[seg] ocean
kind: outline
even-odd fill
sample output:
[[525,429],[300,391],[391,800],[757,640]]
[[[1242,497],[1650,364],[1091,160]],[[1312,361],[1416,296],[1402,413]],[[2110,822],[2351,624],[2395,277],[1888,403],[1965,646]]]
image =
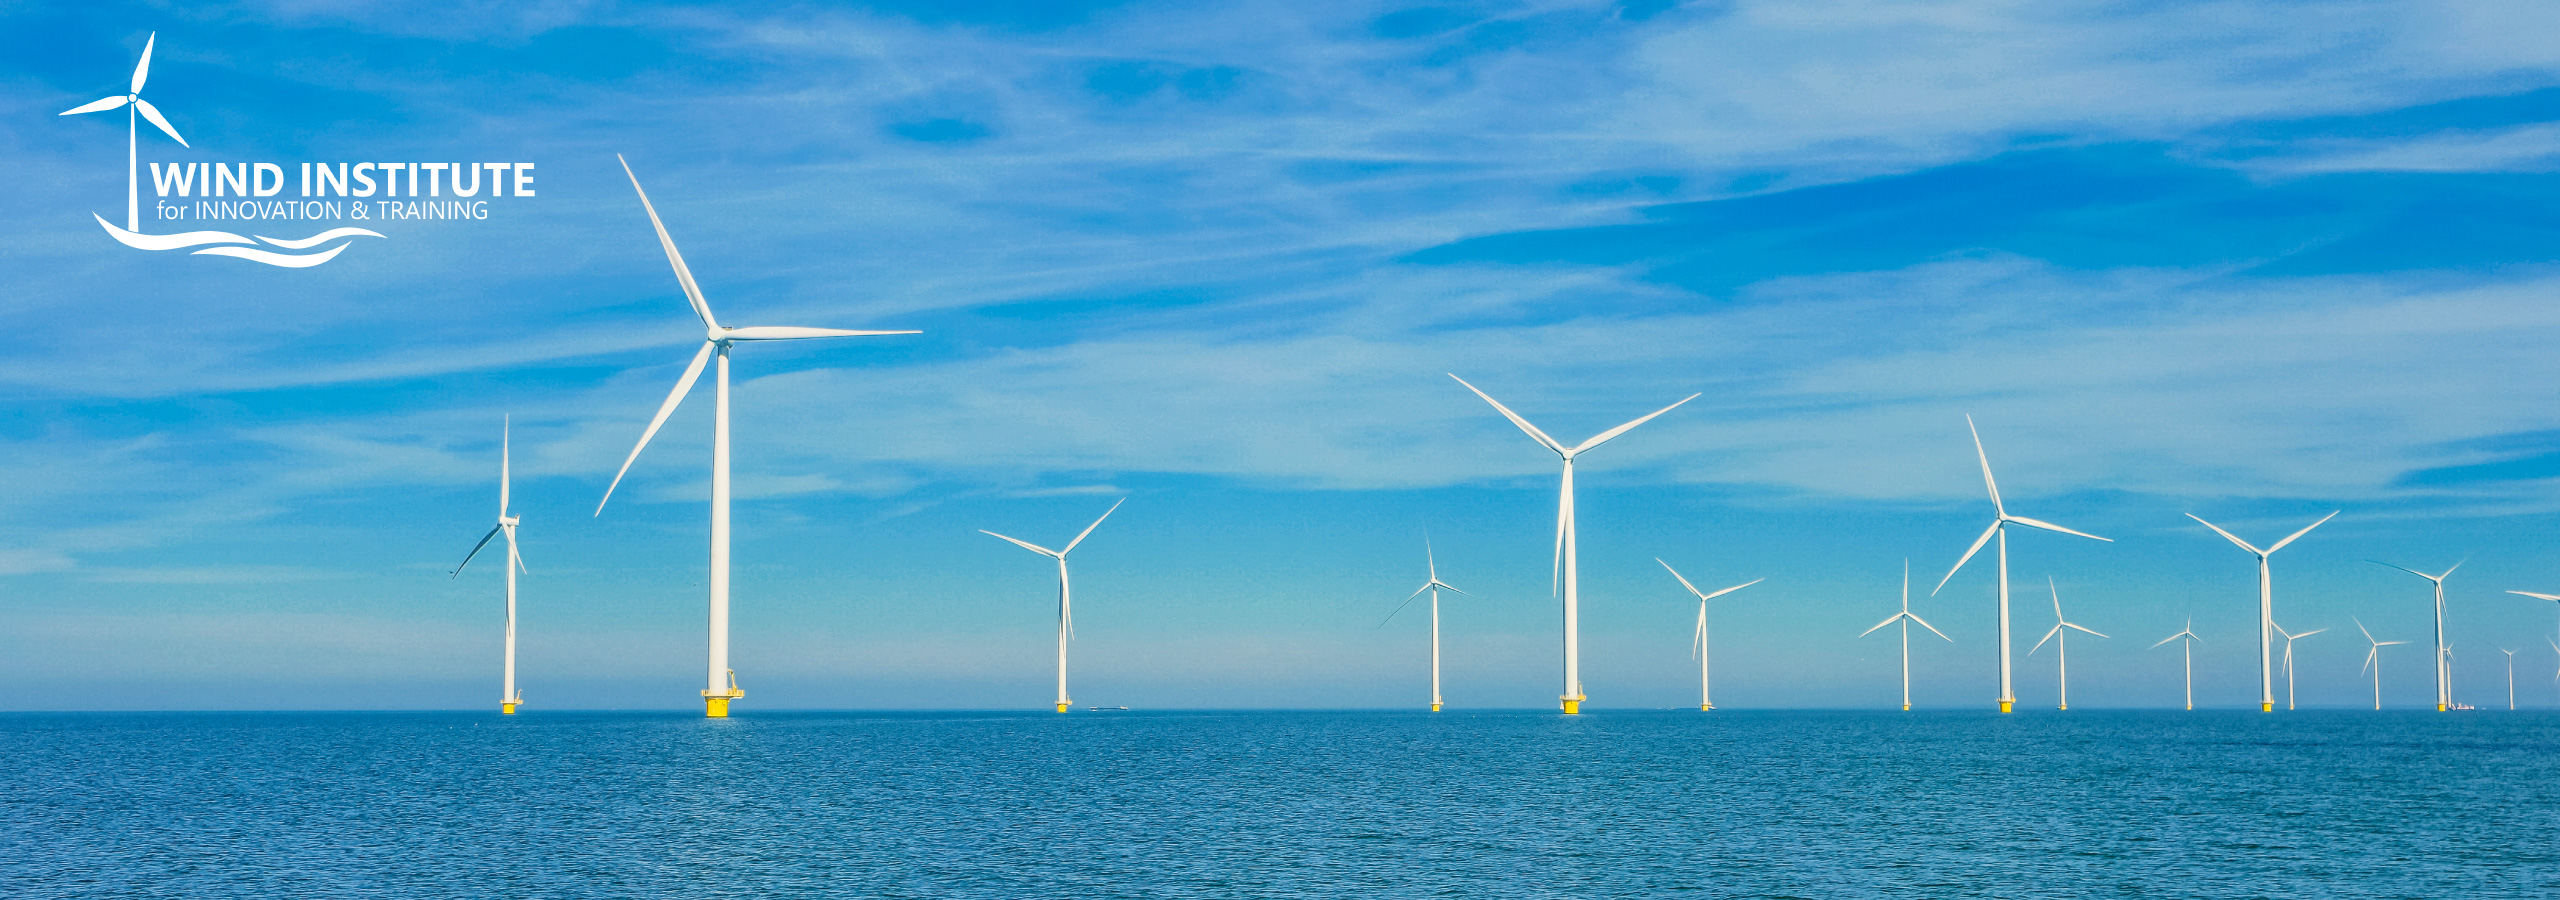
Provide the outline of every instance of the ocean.
[[2560,897],[2560,713],[2488,711],[2038,711],[1601,711],[1574,718],[1541,711],[845,713],[744,711],[727,721],[674,712],[0,714],[0,896],[17,898],[1288,897]]

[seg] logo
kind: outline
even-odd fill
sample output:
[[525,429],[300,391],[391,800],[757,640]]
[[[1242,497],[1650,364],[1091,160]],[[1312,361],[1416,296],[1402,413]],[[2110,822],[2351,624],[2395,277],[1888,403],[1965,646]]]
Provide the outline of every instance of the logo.
[[[300,162],[299,197],[279,199],[286,187],[286,167],[272,162],[154,164],[150,164],[155,189],[154,222],[429,220],[485,220],[491,201],[476,199],[485,188],[488,197],[533,197],[533,163],[358,162],[353,164]],[[128,114],[128,203],[123,228],[93,212],[93,218],[113,239],[136,250],[161,251],[195,248],[191,254],[231,257],[279,267],[307,268],[331,261],[361,237],[388,238],[369,228],[339,225],[296,240],[216,230],[145,233],[140,213],[139,126],[144,119],[183,148],[194,149],[155,105],[142,98],[156,41],[156,32],[147,39],[126,91],[59,113],[68,116],[124,109]],[[417,200],[422,176],[429,200]]]

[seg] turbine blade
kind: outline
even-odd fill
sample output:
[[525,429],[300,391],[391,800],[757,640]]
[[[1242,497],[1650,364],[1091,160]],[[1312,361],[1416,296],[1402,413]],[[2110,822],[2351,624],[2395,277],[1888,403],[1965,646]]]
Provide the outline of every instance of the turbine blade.
[[2043,638],[2030,651],[2031,656],[2047,642],[2051,640],[2060,634],[2063,627],[2059,624],[2047,632]]
[[1572,449],[1571,453],[1576,455],[1600,445],[1642,424],[1698,397],[1702,393],[1693,393],[1692,395],[1654,412],[1606,431],[1589,439]]
[[1381,629],[1387,624],[1399,613],[1421,595],[1422,591],[1418,591],[1402,602],[1384,619],[1375,627]]
[[1062,553],[1055,551],[1011,537],[982,529],[982,533],[994,536],[1035,552],[1054,558],[1061,557]]
[[698,378],[716,346],[707,340],[691,361],[674,388],[665,400],[640,438],[605,493],[593,515],[599,516],[614,490],[646,446],[685,397]]
[[2318,634],[2327,630],[2325,627],[2317,629],[2299,634],[2289,635],[2291,639],[2299,639]]
[[150,102],[137,98],[133,101],[141,115],[182,146],[189,146],[185,140]]
[[1977,448],[1977,454],[1986,483],[1987,492],[1995,506],[1995,512],[2005,518],[2005,508],[1996,487],[1996,482],[1987,461],[1987,454],[1984,449],[1974,422],[1967,413],[1965,417],[1968,424],[1968,429]]
[[1084,539],[1091,533],[1113,512],[1125,501],[1125,497],[1117,501],[1074,539],[1063,549],[1058,551],[1058,555],[1062,556],[1070,552]]
[[1930,596],[1935,596],[1953,576],[1990,540],[2003,524],[2003,520],[1995,519],[1994,523],[1975,541],[1932,591]]
[[502,530],[503,526],[496,526],[483,536],[457,568],[448,577],[457,578],[459,574],[477,554],[484,547]]
[[2180,639],[2185,636],[2183,632],[2179,634],[2174,634],[2150,646],[2151,649],[2155,649],[2166,644]]
[[499,516],[503,520],[507,515],[510,499],[511,473],[511,420],[502,420],[502,455],[500,505]]
[[[1568,473],[1567,480],[1560,482],[1558,517],[1551,563],[1551,595],[1561,595],[1561,568],[1563,544],[1567,533],[1572,524],[1573,509],[1571,489]],[[1567,470],[1569,474],[1571,464],[1567,461]]]
[[146,47],[142,52],[130,82],[130,92],[137,94],[142,90],[146,82],[151,59],[156,42],[156,31],[146,39]]
[[1766,579],[1762,578],[1723,589],[1703,596],[1701,600],[1710,600],[1758,583]]
[[1681,585],[1694,595],[1698,596],[1703,601],[1707,596],[1698,589],[1666,562],[1657,557],[1657,563],[1661,565],[1677,579]]
[[1898,613],[1878,623],[1860,634],[1861,638],[1896,622],[1904,617],[1903,613]]
[[2270,554],[2282,548],[2322,524],[2338,515],[2340,511],[2333,511],[2332,513],[2277,542],[2265,551]]
[[2549,601],[2560,602],[2560,595],[2549,594],[2523,591],[2517,591],[2509,590],[2507,593],[2525,596],[2531,598]]
[[1915,614],[1906,612],[1902,614],[1909,618],[1912,622],[1920,624],[1934,634],[1951,643],[1953,638],[1947,636]]
[[1431,582],[1437,582],[1436,567],[1436,556],[1433,552],[1426,529],[1426,557],[1428,577]]
[[1542,445],[1562,455],[1570,455],[1568,451],[1558,442],[1551,438],[1521,417],[1470,384],[1452,373],[1447,373],[1451,377],[1490,404],[1525,433]]
[[1473,595],[1444,582],[1440,582],[1435,577],[1431,583],[1443,588],[1462,595],[1473,596]]
[[2364,663],[2360,668],[2359,675],[2364,674],[2370,670],[2378,661],[2378,646],[2370,649]]
[[2043,521],[2022,517],[2010,516],[2007,520],[2032,527],[2108,542],[2113,540],[2078,531]]
[[116,95],[91,102],[57,114],[64,116],[110,110],[120,108],[132,99],[125,95]]
[[2188,517],[2204,525],[2234,544],[2255,555],[2263,555],[2274,551],[2262,551],[2213,524],[2189,512]]
[[1699,610],[1698,618],[1693,630],[1693,641],[1691,659],[1698,659],[1701,652],[1706,633],[1706,608],[1702,600]]
[[2363,636],[2365,636],[2369,643],[2374,640],[2368,629],[2362,625],[2359,617],[2351,616],[2351,620],[2356,624]]
[[707,328],[716,329],[720,327],[713,316],[698,286],[650,201],[623,157],[617,153],[617,159],[625,169],[650,219],[667,257],[691,306]]
[[1433,583],[1428,582],[1410,594],[1406,600],[1408,602],[1412,599],[1419,596],[1426,591],[1433,587]]
[[530,571],[523,563],[514,535],[509,533],[509,554],[517,569],[520,573],[529,575]]
[[2432,580],[2440,581],[2447,577],[2461,565],[2467,562],[2467,558],[2464,561],[2458,562],[2452,567],[2447,569],[2445,573],[2436,576],[2432,576]]
[[834,337],[920,334],[918,330],[854,330],[789,326],[753,326],[726,330],[725,335],[728,339],[752,341]]
[[2085,633],[2104,638],[2109,636],[2077,624],[2065,622],[2062,625]]
[[2369,562],[2406,572],[2413,575],[2433,581],[2439,580],[2439,576],[2431,576],[2415,570],[2393,564],[2385,563],[2375,560],[2368,560]]

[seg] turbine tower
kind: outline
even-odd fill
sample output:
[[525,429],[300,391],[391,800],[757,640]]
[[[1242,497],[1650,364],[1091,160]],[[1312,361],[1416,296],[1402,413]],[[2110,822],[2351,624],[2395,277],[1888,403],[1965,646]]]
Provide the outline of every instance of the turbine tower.
[[1055,559],[1058,565],[1059,581],[1059,616],[1057,630],[1057,694],[1055,708],[1058,713],[1067,713],[1071,707],[1067,686],[1067,646],[1073,635],[1067,555],[1125,501],[1123,497],[1061,549],[1053,550],[990,531],[982,532]]
[[1441,674],[1441,653],[1439,633],[1439,590],[1444,589],[1463,595],[1467,593],[1438,579],[1435,561],[1426,532],[1426,556],[1428,576],[1427,581],[1394,610],[1380,626],[1391,620],[1415,599],[1426,592],[1430,593],[1431,633],[1431,696],[1430,711],[1437,712],[1442,709]]
[[2286,632],[2279,627],[2275,629],[2285,640],[2285,648],[2283,652],[2283,667],[2288,681],[2288,711],[2295,710],[2295,692],[2294,661],[2292,645],[2295,640],[2323,632],[2325,628],[2297,634]]
[[1683,587],[1698,598],[1700,604],[1697,622],[1693,632],[1693,657],[1701,662],[1701,680],[1702,698],[1700,711],[1712,710],[1709,669],[1707,601],[1761,582],[1766,579],[1758,579],[1709,593],[1701,592],[1667,563],[1657,557],[1657,561],[1670,571]]
[[707,686],[701,693],[707,717],[726,718],[730,701],[744,697],[729,665],[729,622],[731,523],[730,354],[734,342],[912,334],[918,331],[851,330],[790,326],[726,327],[717,322],[692,274],[625,160],[621,163],[633,184],[685,296],[706,331],[704,341],[623,464],[595,511],[598,517],[620,480],[688,393],[715,352],[718,360],[715,395],[708,576],[709,605]]
[[2262,550],[2203,519],[2192,514],[2188,516],[2256,557],[2258,566],[2261,624],[2262,712],[2272,712],[2271,646],[2275,629],[2272,613],[2271,582],[2268,560],[2270,555],[2337,515],[2338,511],[2332,513]]
[[517,574],[525,570],[518,551],[517,532],[520,518],[509,513],[511,476],[509,445],[511,426],[502,420],[502,449],[498,515],[495,525],[474,547],[450,577],[457,578],[470,561],[494,538],[503,533],[506,540],[504,653],[501,710],[503,715],[515,715],[522,698],[516,684]]
[[1999,596],[1999,632],[2000,688],[1999,707],[2002,713],[2011,713],[2015,700],[2012,681],[2010,622],[2010,596],[2005,527],[2011,523],[2107,542],[2112,540],[2066,528],[2050,523],[2006,513],[1974,423],[1967,414],[1968,428],[1973,437],[1989,496],[1995,507],[1995,521],[1971,546],[1932,592],[1933,597],[1988,542],[1997,537]]
[[2378,655],[2379,647],[2408,643],[2404,641],[2376,641],[2365,626],[2361,624],[2360,619],[2355,619],[2357,626],[2369,643],[2369,652],[2360,674],[2365,670],[2372,671],[2374,710],[2380,710],[2379,693],[2379,676]]
[[2056,642],[2058,656],[2059,702],[2058,709],[2067,711],[2067,634],[2064,629],[2072,629],[2103,638],[2108,636],[2064,619],[2059,605],[2058,592],[2049,576],[2049,590],[2052,594],[2057,623],[2030,651],[2030,656],[2048,640]]
[[2152,645],[2155,649],[2172,641],[2182,641],[2182,668],[2184,673],[2185,693],[2185,710],[2193,711],[2192,690],[2192,643],[2202,639],[2192,632],[2192,621],[2190,617],[2184,630]]
[[1562,472],[1552,579],[1560,588],[1562,600],[1563,692],[1559,699],[1564,715],[1578,714],[1580,704],[1587,700],[1578,677],[1578,580],[1576,529],[1573,483],[1574,461],[1579,455],[1701,395],[1695,393],[1671,405],[1597,435],[1569,449],[1453,373],[1449,376],[1483,399],[1535,441],[1562,457]]
[[1908,559],[1904,561],[1900,612],[1877,624],[1861,634],[1861,638],[1891,624],[1901,621],[1902,677],[1902,710],[1907,711],[1911,710],[1910,689],[1910,656],[1908,636],[1909,624],[1916,623],[1950,643],[1952,640],[1910,611],[1908,593],[1909,582]]
[[2452,702],[2450,680],[2451,676],[2449,656],[2450,652],[2444,633],[2444,603],[2443,580],[2463,563],[2458,562],[2441,574],[2430,575],[2400,566],[2372,561],[2379,564],[2415,575],[2430,581],[2434,589],[2435,631],[2436,641],[2435,672],[2437,687],[2436,703],[2438,711],[2445,711],[2451,708]]
[[131,78],[128,94],[111,96],[59,113],[63,116],[128,108],[128,154],[129,160],[127,233],[138,233],[138,123],[135,117],[137,113],[184,147],[189,146],[168,121],[154,106],[139,96],[146,81],[156,36],[156,31],[147,40]]

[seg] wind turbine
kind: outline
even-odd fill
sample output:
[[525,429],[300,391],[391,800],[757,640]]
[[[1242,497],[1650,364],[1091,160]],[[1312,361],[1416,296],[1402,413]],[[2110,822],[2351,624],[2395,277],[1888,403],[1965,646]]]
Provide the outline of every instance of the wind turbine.
[[2054,641],[2057,647],[2058,661],[2058,675],[2060,688],[2058,709],[2067,710],[2067,634],[2064,629],[2074,629],[2102,638],[2108,636],[2064,619],[2059,605],[2058,592],[2049,576],[2049,590],[2052,594],[2054,610],[2057,618],[2057,625],[2044,636],[2030,652],[2030,656],[2048,640]]
[[1707,601],[1761,582],[1766,579],[1758,579],[1709,593],[1702,592],[1666,563],[1657,557],[1657,561],[1670,571],[1683,587],[1698,598],[1700,603],[1698,619],[1693,634],[1693,657],[1701,662],[1702,711],[1712,710],[1709,674],[1709,653],[1707,609]]
[[2011,713],[2015,700],[2011,677],[2010,598],[2005,527],[2013,523],[2107,542],[2111,540],[2038,520],[2006,514],[1974,422],[1967,416],[1968,428],[1973,437],[1989,496],[1995,507],[1995,521],[1971,546],[1932,592],[1932,597],[1988,542],[1997,537],[1999,592],[1999,647],[2001,691],[1998,702],[2002,713]]
[[2381,709],[2379,701],[2379,677],[2378,654],[2380,646],[2403,644],[2407,641],[2376,641],[2367,629],[2361,624],[2360,619],[2355,619],[2357,625],[2369,644],[2369,653],[2363,667],[2372,671],[2374,710]]
[[2430,575],[2400,566],[2372,561],[2431,581],[2434,589],[2436,650],[2435,671],[2437,686],[2437,707],[2439,711],[2447,711],[2452,705],[2450,679],[2449,648],[2445,638],[2443,622],[2444,610],[2443,580],[2463,563],[2458,562],[2441,574]]
[[[1911,710],[1908,625],[1916,622],[1943,639],[1952,642],[1952,640],[1910,611],[1908,605],[1908,559],[1904,565],[1900,612],[1877,624],[1861,634],[1862,638],[1885,626],[1901,622],[1903,711]],[[1703,631],[1703,603],[1701,627]]]
[[129,93],[122,95],[113,95],[57,114],[64,116],[128,108],[128,148],[129,162],[127,231],[138,233],[138,123],[135,117],[137,113],[184,147],[189,145],[154,106],[139,96],[146,81],[156,36],[156,31],[149,37],[131,78]]
[[705,329],[705,340],[641,436],[597,507],[597,517],[634,462],[688,393],[715,352],[718,360],[715,397],[709,545],[709,643],[706,687],[701,694],[708,717],[727,717],[729,701],[744,697],[729,666],[729,607],[731,528],[730,354],[733,342],[911,334],[918,331],[851,330],[790,326],[724,327],[717,322],[692,274],[625,160],[618,156],[641,201],[686,298]]
[[2516,710],[2514,691],[2514,656],[2517,651],[2512,649],[2499,648],[2507,655],[2507,692],[2510,711]]
[[2332,513],[2262,550],[2191,513],[2187,515],[2256,557],[2258,565],[2261,623],[2262,712],[2272,712],[2271,647],[2275,627],[2272,615],[2271,584],[2268,561],[2270,555],[2337,515],[2338,511]]
[[1577,456],[1701,395],[1696,393],[1652,413],[1603,432],[1575,446],[1566,447],[1453,373],[1449,375],[1488,403],[1539,444],[1557,453],[1563,459],[1553,575],[1562,595],[1563,692],[1559,699],[1564,715],[1578,714],[1580,703],[1587,700],[1578,678],[1578,581],[1576,525],[1573,485],[1573,464]]
[[1436,562],[1426,533],[1426,559],[1429,573],[1427,581],[1393,611],[1387,619],[1391,619],[1415,599],[1427,591],[1430,595],[1431,629],[1431,672],[1432,696],[1430,711],[1439,712],[1442,706],[1441,683],[1441,657],[1439,633],[1439,589],[1445,589],[1463,595],[1467,593],[1438,579],[1436,572]]
[[2294,659],[2292,649],[2292,641],[2326,631],[2325,628],[2317,629],[2299,634],[2287,633],[2277,626],[2276,631],[2285,639],[2285,648],[2283,652],[2283,665],[2288,683],[2288,711],[2293,711],[2295,707]]
[[1066,678],[1067,646],[1073,635],[1067,555],[1125,501],[1123,497],[1061,549],[1053,550],[990,531],[981,531],[1035,552],[1054,558],[1057,562],[1060,581],[1059,604],[1059,617],[1057,629],[1058,659],[1056,712],[1067,713],[1071,707]]
[[515,715],[521,700],[520,691],[516,688],[517,574],[524,569],[517,546],[517,529],[521,518],[510,514],[509,505],[511,479],[509,443],[511,424],[502,424],[502,450],[498,516],[495,525],[474,547],[450,577],[456,578],[481,549],[501,533],[505,536],[508,561],[505,565],[505,612],[504,657],[501,710],[504,715]]
[[2192,643],[2202,639],[2192,632],[2192,619],[2189,618],[2184,630],[2152,645],[2155,649],[2172,641],[2182,641],[2183,670],[2185,674],[2185,708],[2192,712]]

